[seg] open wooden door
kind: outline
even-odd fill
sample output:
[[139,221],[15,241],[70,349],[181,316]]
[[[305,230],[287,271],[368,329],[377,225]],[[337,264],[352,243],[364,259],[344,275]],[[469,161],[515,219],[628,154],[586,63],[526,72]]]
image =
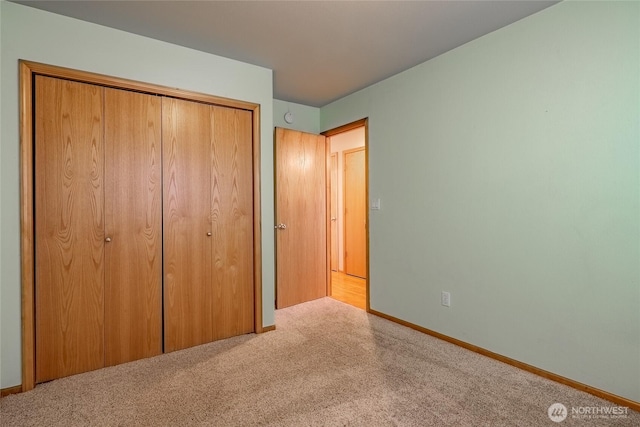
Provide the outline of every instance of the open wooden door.
[[324,136],[284,129],[276,128],[275,144],[276,168],[276,308],[282,308],[327,296],[327,158],[326,141]]

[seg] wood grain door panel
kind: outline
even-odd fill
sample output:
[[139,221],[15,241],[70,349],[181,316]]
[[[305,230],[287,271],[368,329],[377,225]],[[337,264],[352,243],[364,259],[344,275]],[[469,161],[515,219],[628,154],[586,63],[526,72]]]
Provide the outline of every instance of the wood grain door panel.
[[211,174],[212,179],[211,192],[211,212],[212,276],[214,339],[221,339],[254,331],[253,242],[253,190],[252,135],[252,114],[248,111],[224,107],[211,106],[212,137]]
[[345,264],[345,273],[359,277],[366,278],[366,214],[367,204],[366,200],[365,155],[365,149],[360,149],[345,151],[344,156],[344,240]]
[[99,368],[104,365],[104,251],[104,156],[102,113],[103,89],[96,86],[37,75],[35,86],[35,229],[36,382],[41,382]]
[[338,156],[336,152],[330,156],[330,169],[331,173],[330,182],[330,241],[330,267],[332,271],[339,271],[339,245],[338,222],[339,215],[338,212]]
[[286,229],[276,229],[277,259],[277,308],[282,308],[326,296],[327,280],[326,175],[327,173],[326,144],[324,136],[277,128],[276,133],[276,222],[286,224]]
[[211,107],[206,104],[163,97],[162,109],[163,157],[164,272],[165,351],[172,351],[213,341],[213,294],[210,281],[212,252],[211,247],[212,232],[210,219],[211,211]]
[[105,87],[105,187],[106,235],[110,242],[105,245],[105,365],[109,366],[160,354],[162,350],[162,260],[161,97]]
[[22,184],[22,248],[23,388],[28,391],[37,383],[262,329],[259,223],[259,138],[253,133],[259,126],[260,109],[257,105],[158,87],[157,95],[147,94],[150,86],[133,84],[80,72],[21,61],[20,68],[25,113],[21,116]]

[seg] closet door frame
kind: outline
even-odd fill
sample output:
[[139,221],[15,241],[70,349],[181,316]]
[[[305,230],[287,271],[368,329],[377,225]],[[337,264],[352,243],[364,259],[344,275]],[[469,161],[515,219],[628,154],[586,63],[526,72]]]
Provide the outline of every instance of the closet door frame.
[[260,170],[260,106],[256,104],[152,84],[44,64],[30,61],[20,60],[19,65],[20,85],[20,172],[21,270],[22,378],[21,391],[27,391],[35,388],[35,251],[34,220],[33,109],[34,77],[40,75],[77,81],[97,85],[189,100],[250,111],[252,115],[253,199],[254,321],[255,334],[265,332],[271,328],[262,328],[262,283]]

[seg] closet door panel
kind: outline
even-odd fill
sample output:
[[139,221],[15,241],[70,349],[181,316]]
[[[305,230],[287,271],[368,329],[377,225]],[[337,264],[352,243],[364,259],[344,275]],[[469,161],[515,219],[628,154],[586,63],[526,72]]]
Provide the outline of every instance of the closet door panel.
[[210,221],[211,143],[210,105],[169,98],[163,98],[163,183],[164,241],[164,299],[165,321],[165,351],[172,351],[213,341],[213,296],[211,286],[211,246],[212,234]]
[[104,264],[104,190],[102,106],[103,88],[96,86],[37,75],[35,86],[35,227],[36,383],[100,368],[104,365]]
[[105,254],[105,364],[109,366],[160,354],[162,350],[162,285],[161,128],[161,97],[122,90],[105,88],[105,219],[106,241]]
[[213,234],[212,283],[214,295],[214,339],[221,339],[254,331],[253,243],[253,190],[252,137],[252,114],[247,111],[222,107],[212,106],[212,136],[213,146],[211,162],[212,168],[211,220]]

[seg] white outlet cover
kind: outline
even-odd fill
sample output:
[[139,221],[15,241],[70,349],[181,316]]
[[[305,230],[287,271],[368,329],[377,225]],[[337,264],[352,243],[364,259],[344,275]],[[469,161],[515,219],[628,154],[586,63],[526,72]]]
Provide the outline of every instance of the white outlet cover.
[[443,291],[442,290],[441,297],[441,303],[443,306],[450,307],[451,301],[451,297],[449,292]]

